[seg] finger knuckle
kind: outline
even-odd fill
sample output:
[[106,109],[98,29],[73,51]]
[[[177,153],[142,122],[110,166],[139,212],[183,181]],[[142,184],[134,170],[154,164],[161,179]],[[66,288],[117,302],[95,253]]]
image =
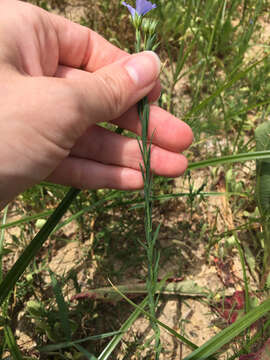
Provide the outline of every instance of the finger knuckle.
[[103,94],[105,102],[105,106],[106,106],[108,111],[108,115],[112,117],[116,117],[120,115],[122,111],[124,103],[124,99],[125,93],[124,88],[120,80],[115,77],[111,74],[106,73],[102,78],[103,85],[104,90]]

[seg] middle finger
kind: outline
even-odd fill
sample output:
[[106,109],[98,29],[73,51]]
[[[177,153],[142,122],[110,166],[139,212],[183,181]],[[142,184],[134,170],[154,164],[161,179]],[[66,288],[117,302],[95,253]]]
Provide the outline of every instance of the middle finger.
[[[87,131],[77,142],[71,151],[71,155],[81,158],[94,160],[104,164],[110,164],[140,170],[140,163],[142,163],[142,158],[137,140],[129,138],[119,135],[97,125],[92,125]],[[151,150],[151,170],[159,175],[171,177],[175,177],[180,175],[185,171],[187,164],[187,160],[183,155],[152,145]]]

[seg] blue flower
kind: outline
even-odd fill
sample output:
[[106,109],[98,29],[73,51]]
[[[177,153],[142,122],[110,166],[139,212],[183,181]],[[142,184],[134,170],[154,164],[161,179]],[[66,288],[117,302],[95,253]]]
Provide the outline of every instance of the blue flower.
[[150,1],[144,0],[136,0],[136,9],[135,9],[131,6],[125,2],[123,0],[122,4],[127,7],[131,14],[133,19],[134,19],[136,14],[139,16],[143,16],[144,15],[148,12],[155,8],[156,8],[156,4],[152,4]]

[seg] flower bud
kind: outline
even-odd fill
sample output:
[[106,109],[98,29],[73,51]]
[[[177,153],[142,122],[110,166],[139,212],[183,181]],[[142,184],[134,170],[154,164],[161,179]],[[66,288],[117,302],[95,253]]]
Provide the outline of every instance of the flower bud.
[[158,21],[152,19],[144,18],[142,21],[142,29],[145,34],[150,36],[154,34],[155,33],[158,22]]
[[158,21],[156,20],[152,20],[150,26],[149,31],[150,35],[152,35],[156,32],[157,24],[158,26]]
[[141,27],[142,21],[142,16],[140,16],[136,11],[135,14],[133,18],[132,17],[132,22],[135,28],[135,29],[139,29]]

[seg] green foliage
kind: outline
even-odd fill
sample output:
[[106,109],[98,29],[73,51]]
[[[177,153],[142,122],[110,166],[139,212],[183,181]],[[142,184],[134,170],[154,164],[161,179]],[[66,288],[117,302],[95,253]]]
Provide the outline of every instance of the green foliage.
[[65,341],[70,341],[71,339],[71,331],[70,322],[68,318],[68,307],[64,299],[64,297],[62,291],[61,286],[57,280],[54,273],[50,270],[50,275],[54,294],[57,303],[60,320],[61,327],[62,331],[65,336]]
[[[269,225],[270,209],[270,162],[269,158],[262,160],[257,160],[256,167],[256,198],[258,206],[262,220],[264,239],[264,259],[263,263],[264,267],[263,284],[270,271],[270,229]],[[267,121],[258,126],[255,131],[256,147],[257,150],[270,150],[270,121]]]
[[12,356],[14,360],[23,360],[23,358],[21,354],[15,339],[14,336],[14,335],[9,325],[6,325],[4,329],[5,337],[6,342]]
[[[257,160],[256,175],[256,193],[258,205],[260,210],[261,216],[266,216],[269,214],[270,206],[270,160],[267,158],[263,160]],[[270,150],[270,121],[267,121],[256,128],[255,132],[256,146],[256,150],[259,151]]]
[[[269,175],[269,112],[270,68],[268,39],[263,44],[261,38],[270,8],[268,0],[155,0],[158,6],[152,13],[157,22],[157,37],[160,45],[157,50],[164,64],[161,76],[163,88],[159,104],[193,126],[196,141],[187,154],[189,161],[189,178],[184,179],[176,192],[172,179],[154,179],[155,194],[150,194],[153,202],[153,227],[157,228],[162,217],[164,225],[160,231],[160,237],[173,243],[165,249],[159,242],[155,244],[160,255],[160,265],[178,261],[180,272],[175,271],[174,276],[185,274],[185,264],[182,248],[203,246],[210,255],[223,240],[226,246],[221,253],[229,256],[236,247],[243,270],[243,286],[248,300],[245,306],[246,315],[198,348],[186,337],[169,328],[172,334],[194,349],[185,359],[205,359],[219,354],[225,358],[226,345],[236,353],[228,359],[235,359],[259,346],[269,334],[269,299],[254,309],[249,303],[249,267],[261,277],[262,281],[257,286],[263,299],[270,281],[262,275],[261,266],[263,261],[266,276],[269,269],[270,255],[269,208],[270,204]],[[14,329],[19,319],[19,309],[25,306],[27,318],[34,324],[33,336],[43,357],[57,359],[106,359],[118,357],[120,345],[136,320],[142,313],[156,323],[155,313],[145,310],[150,298],[140,299],[140,306],[132,304],[134,309],[126,306],[124,302],[112,305],[104,299],[83,298],[75,304],[71,299],[70,293],[82,296],[81,287],[102,288],[108,277],[116,283],[136,278],[145,282],[147,262],[143,240],[144,198],[140,192],[129,193],[109,190],[69,192],[64,204],[57,208],[68,189],[45,182],[30,189],[20,196],[13,207],[5,210],[0,227],[0,296],[2,307],[0,330],[0,358],[7,352],[16,359],[22,359],[25,350],[18,347]],[[118,0],[93,1],[89,0],[80,2],[84,10],[80,18],[72,18],[72,6],[65,0],[32,1],[46,10],[58,10],[74,20],[97,31],[114,44],[133,53],[134,31],[126,10]],[[44,277],[57,250],[71,241],[79,241],[84,253],[67,273],[59,275],[55,268],[49,285],[44,283]],[[222,233],[217,228],[218,208],[212,225],[205,221],[205,214],[210,211],[210,199],[217,195],[225,199],[231,208],[234,228],[228,227],[224,220]],[[152,354],[151,341],[144,342],[139,336],[134,342],[135,350],[143,348]],[[219,180],[219,169],[224,170],[225,192],[216,191],[214,187]],[[253,338],[247,329],[260,318],[263,323],[260,329]],[[38,227],[49,216],[49,221],[29,244]],[[66,227],[77,224],[70,236],[65,234]],[[158,270],[154,265],[152,280],[157,281]],[[179,220],[170,225],[171,213]],[[87,277],[89,267],[93,272],[93,280]],[[9,232],[14,229],[20,230],[9,238]],[[79,277],[80,269],[84,269],[84,277]],[[256,160],[256,192],[254,162]],[[108,343],[103,339],[113,336]],[[193,262],[193,253],[187,251]],[[14,266],[13,257],[18,259]],[[59,221],[66,210],[66,216]],[[157,240],[154,232],[152,240]],[[8,218],[15,214],[16,218]],[[46,241],[50,233],[50,241]]]

